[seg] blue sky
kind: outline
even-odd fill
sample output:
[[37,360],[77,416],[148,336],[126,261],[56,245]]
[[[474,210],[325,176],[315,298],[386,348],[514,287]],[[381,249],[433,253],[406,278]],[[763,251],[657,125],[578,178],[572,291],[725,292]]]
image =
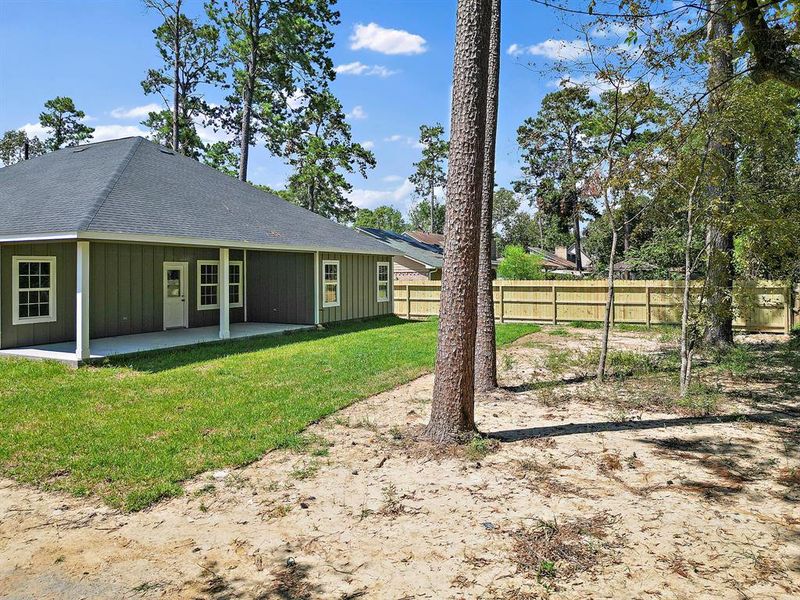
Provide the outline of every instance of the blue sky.
[[[353,201],[360,206],[394,205],[405,213],[413,202],[407,180],[420,151],[416,143],[420,123],[442,122],[448,128],[455,17],[455,0],[341,0],[338,6],[341,16],[332,57],[340,72],[333,89],[349,114],[355,140],[370,145],[379,163],[366,180],[353,176]],[[140,123],[146,112],[143,107],[160,99],[143,95],[140,84],[148,68],[159,64],[151,32],[159,20],[137,0],[0,0],[0,131],[30,126],[33,133],[44,101],[57,95],[69,95],[88,116],[88,124],[97,129],[96,139],[108,139],[146,132]],[[545,68],[554,57],[568,55],[570,47],[552,40],[574,39],[575,34],[562,26],[555,12],[527,0],[504,0],[500,105],[497,159],[497,181],[506,186],[519,172],[515,130],[524,118],[535,114],[542,96],[553,89],[555,76],[530,67],[530,60]],[[253,181],[281,188],[286,176],[286,168],[261,148],[251,155],[250,176]],[[186,13],[192,17],[202,15],[202,1],[187,0]],[[203,133],[209,139],[222,135],[209,130]]]

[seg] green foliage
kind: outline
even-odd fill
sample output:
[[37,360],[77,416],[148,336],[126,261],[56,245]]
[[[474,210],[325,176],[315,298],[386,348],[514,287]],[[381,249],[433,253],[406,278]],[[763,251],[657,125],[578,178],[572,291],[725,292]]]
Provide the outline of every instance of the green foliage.
[[[163,64],[158,68],[149,70],[141,85],[145,95],[158,94],[166,107],[163,111],[151,112],[143,124],[152,130],[156,139],[169,147],[173,147],[173,110],[177,107],[178,121],[178,148],[172,148],[197,160],[205,147],[196,132],[195,120],[210,114],[210,108],[203,98],[200,87],[204,85],[221,86],[226,80],[220,62],[219,29],[212,24],[201,24],[195,19],[191,19],[180,12],[180,5],[171,2],[150,0],[145,4],[161,13],[164,21],[153,32],[157,49]],[[169,110],[175,99],[177,91],[177,105]],[[175,66],[178,70],[176,82]],[[175,51],[176,41],[178,56]]]
[[351,129],[339,101],[327,90],[308,97],[307,103],[283,127],[286,142],[282,151],[293,171],[289,178],[287,189],[293,202],[313,212],[340,222],[351,222],[355,216],[357,209],[346,196],[353,188],[346,176],[356,172],[366,178],[367,170],[376,166],[373,153],[352,140]]
[[74,146],[91,139],[94,129],[85,125],[83,121],[86,115],[83,111],[77,109],[72,98],[59,96],[45,102],[45,110],[39,114],[40,125],[50,131],[50,137],[45,140],[44,144],[46,149],[51,151],[66,147]]
[[6,166],[13,164],[24,159],[24,151],[25,143],[28,142],[29,159],[45,153],[45,145],[36,137],[29,137],[26,132],[19,130],[10,130],[5,132],[3,136],[0,140],[0,163]]
[[[431,228],[431,205],[429,201],[419,200],[412,207],[409,213],[410,230],[416,230],[430,232]],[[444,229],[446,207],[443,203],[434,202],[434,214],[433,231],[436,233],[442,233]]]
[[[414,194],[418,201],[417,205],[410,216],[414,227],[429,232],[442,233],[444,224],[444,209],[441,210],[441,223],[438,222],[439,212],[437,196],[446,186],[446,165],[449,148],[449,142],[444,139],[444,129],[441,124],[437,123],[433,125],[420,125],[420,131],[419,142],[422,146],[422,158],[413,164],[415,171],[408,179],[414,186]],[[423,222],[424,217],[422,205],[427,203],[427,223]],[[430,221],[433,212],[433,222]]]
[[[560,231],[567,232],[576,219],[580,220],[584,214],[596,214],[592,201],[591,172],[595,149],[590,135],[591,119],[597,103],[590,98],[588,87],[566,85],[557,91],[544,96],[537,117],[526,119],[517,131],[517,139],[522,155],[522,178],[513,182],[514,190],[525,197],[545,215],[557,217]],[[575,236],[579,236],[579,231],[572,231]]]
[[[222,56],[231,69],[231,92],[213,115],[222,127],[238,140],[241,150],[253,145],[261,138],[275,155],[295,155],[293,144],[299,143],[285,126],[297,109],[303,107],[302,99],[323,95],[335,75],[329,53],[333,45],[333,29],[340,21],[338,12],[333,9],[331,0],[207,0],[206,11],[211,23],[220,29],[224,37]],[[330,179],[294,166],[302,183],[319,179],[330,185]],[[310,142],[300,153],[314,158],[327,153],[328,148],[317,148],[318,142]],[[295,190],[297,203],[315,202],[308,195],[308,190]],[[312,111],[319,112],[318,100]],[[301,121],[306,123],[315,119],[306,118]],[[244,170],[246,175],[247,161],[243,161]],[[335,158],[335,163],[347,159]]]
[[[238,175],[238,156],[232,147],[231,143],[223,141],[219,141],[207,146],[202,159],[204,163],[230,176],[235,177]],[[274,193],[271,189],[270,192]]]
[[507,228],[510,221],[520,208],[520,202],[512,190],[505,188],[500,188],[493,191],[492,220],[493,230],[496,231],[498,227]]
[[520,246],[516,246],[512,245],[505,248],[504,255],[497,268],[497,276],[502,279],[523,280],[534,280],[543,278],[543,273],[541,269],[541,261],[537,256],[529,254]]
[[373,210],[363,208],[358,210],[355,219],[354,226],[359,227],[376,228],[399,233],[404,232],[407,228],[400,211],[390,206],[380,206]]

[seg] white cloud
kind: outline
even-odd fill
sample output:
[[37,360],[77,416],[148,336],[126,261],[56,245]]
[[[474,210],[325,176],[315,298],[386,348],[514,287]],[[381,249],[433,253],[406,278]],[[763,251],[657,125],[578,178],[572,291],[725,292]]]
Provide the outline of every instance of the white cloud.
[[367,49],[390,55],[412,55],[421,54],[427,51],[426,40],[422,37],[404,30],[385,28],[373,22],[366,25],[360,24],[356,25],[350,39],[352,50]]
[[391,70],[382,65],[368,65],[356,60],[355,62],[339,65],[334,68],[335,73],[343,75],[366,76],[376,76],[386,78],[399,72]]
[[146,105],[129,108],[121,107],[116,108],[111,111],[111,116],[116,119],[137,119],[146,118],[150,112],[158,112],[165,109],[163,106],[156,103],[151,103]]
[[38,137],[41,141],[50,136],[49,131],[43,127],[38,123],[28,123],[18,128],[20,131],[24,131],[29,137]]
[[[146,137],[149,136],[149,131],[134,125],[121,125],[113,124],[111,125],[96,125],[92,137],[88,143],[98,142],[127,137],[140,136]],[[39,124],[34,124],[28,123],[19,128],[30,136],[35,136],[42,140],[50,136],[50,132]]]
[[389,175],[382,178],[383,181],[388,183],[400,181],[404,179],[404,178],[398,175]]
[[409,180],[405,179],[400,186],[392,190],[376,190],[355,188],[349,195],[349,199],[360,208],[368,208],[373,209],[379,206],[386,205],[392,205],[406,215],[412,204],[412,198],[413,186]]
[[367,140],[362,142],[361,141],[361,145],[364,149],[371,150],[375,147],[375,143],[371,140]]
[[97,142],[127,137],[138,136],[149,137],[149,131],[134,125],[115,125],[96,125],[94,133],[91,142]]
[[409,136],[398,134],[394,134],[383,139],[385,142],[396,143],[403,143],[414,148],[419,149],[424,148],[424,145],[417,140]]
[[357,105],[345,116],[349,119],[354,120],[362,120],[367,118],[367,114],[361,105]]
[[512,44],[507,50],[507,54],[514,56],[519,56],[523,54],[527,54],[535,56],[541,56],[552,60],[573,61],[583,57],[589,53],[589,49],[585,41],[575,40],[571,41],[563,40],[549,39],[542,42],[525,47],[517,44]]

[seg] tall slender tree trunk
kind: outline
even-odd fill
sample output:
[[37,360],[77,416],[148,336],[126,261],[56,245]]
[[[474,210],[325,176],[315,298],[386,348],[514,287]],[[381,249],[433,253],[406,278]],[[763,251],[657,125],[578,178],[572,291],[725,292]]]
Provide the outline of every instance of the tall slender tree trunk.
[[435,233],[435,187],[433,181],[431,181],[430,212],[430,232],[431,234]]
[[474,431],[474,371],[477,304],[477,275],[480,214],[486,119],[486,100],[491,12],[491,0],[458,0],[452,94],[451,135],[448,168],[444,259],[435,376],[430,420],[425,431],[425,437],[439,443],[459,441]]
[[[707,283],[708,287],[709,325],[705,336],[706,344],[717,347],[733,345],[732,310],[733,272],[732,258],[733,246],[733,235],[726,221],[732,206],[732,195],[735,184],[735,144],[730,134],[720,127],[710,144],[710,153],[716,180],[707,190],[712,203],[711,217],[707,230],[708,260]],[[710,91],[709,110],[712,114],[721,111],[727,89],[726,82],[733,77],[733,61],[730,46],[733,31],[729,4],[724,0],[709,0],[709,20],[707,26],[707,40],[711,49],[707,86]]]
[[485,142],[480,225],[480,237],[478,267],[477,321],[475,365],[475,390],[481,392],[497,388],[495,324],[493,286],[492,258],[494,171],[499,90],[501,0],[491,0],[491,22],[487,96]]
[[[247,178],[252,119],[252,91],[255,84],[255,77],[249,76],[248,81],[243,91],[240,142],[239,172],[238,177],[240,181],[246,181]],[[254,61],[248,66],[248,70],[254,69]]]
[[180,22],[181,6],[182,0],[176,0],[175,5],[173,47],[174,56],[173,75],[173,82],[174,86],[173,90],[172,125],[172,149],[178,153],[180,140],[179,129],[179,118],[181,101],[180,90],[180,45],[181,37]]
[[[610,253],[608,265],[607,282],[607,295],[604,313],[603,331],[601,341],[600,353],[597,371],[597,379],[602,382],[605,376],[611,320],[614,303],[615,287],[615,278],[614,267],[618,237],[617,229],[610,204],[608,190],[609,182],[607,181],[604,193],[604,201],[606,213],[608,215],[612,236]],[[613,169],[613,160],[609,159],[608,176],[609,181]]]
[[576,199],[573,220],[574,233],[575,245],[576,269],[581,273],[583,269],[582,261],[580,223],[580,213],[577,200]]

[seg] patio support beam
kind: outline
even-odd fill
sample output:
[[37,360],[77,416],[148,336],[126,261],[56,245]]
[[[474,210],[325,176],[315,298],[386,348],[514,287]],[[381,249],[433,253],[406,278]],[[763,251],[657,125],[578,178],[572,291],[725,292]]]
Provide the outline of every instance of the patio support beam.
[[90,242],[86,241],[77,241],[76,298],[76,361],[81,362],[90,359],[89,317],[90,299]]
[[229,248],[219,248],[219,308],[220,312],[219,319],[219,339],[230,339],[230,271]]
[[314,324],[318,326],[320,323],[320,281],[320,254],[318,251],[314,253],[314,304],[313,302],[314,310]]

